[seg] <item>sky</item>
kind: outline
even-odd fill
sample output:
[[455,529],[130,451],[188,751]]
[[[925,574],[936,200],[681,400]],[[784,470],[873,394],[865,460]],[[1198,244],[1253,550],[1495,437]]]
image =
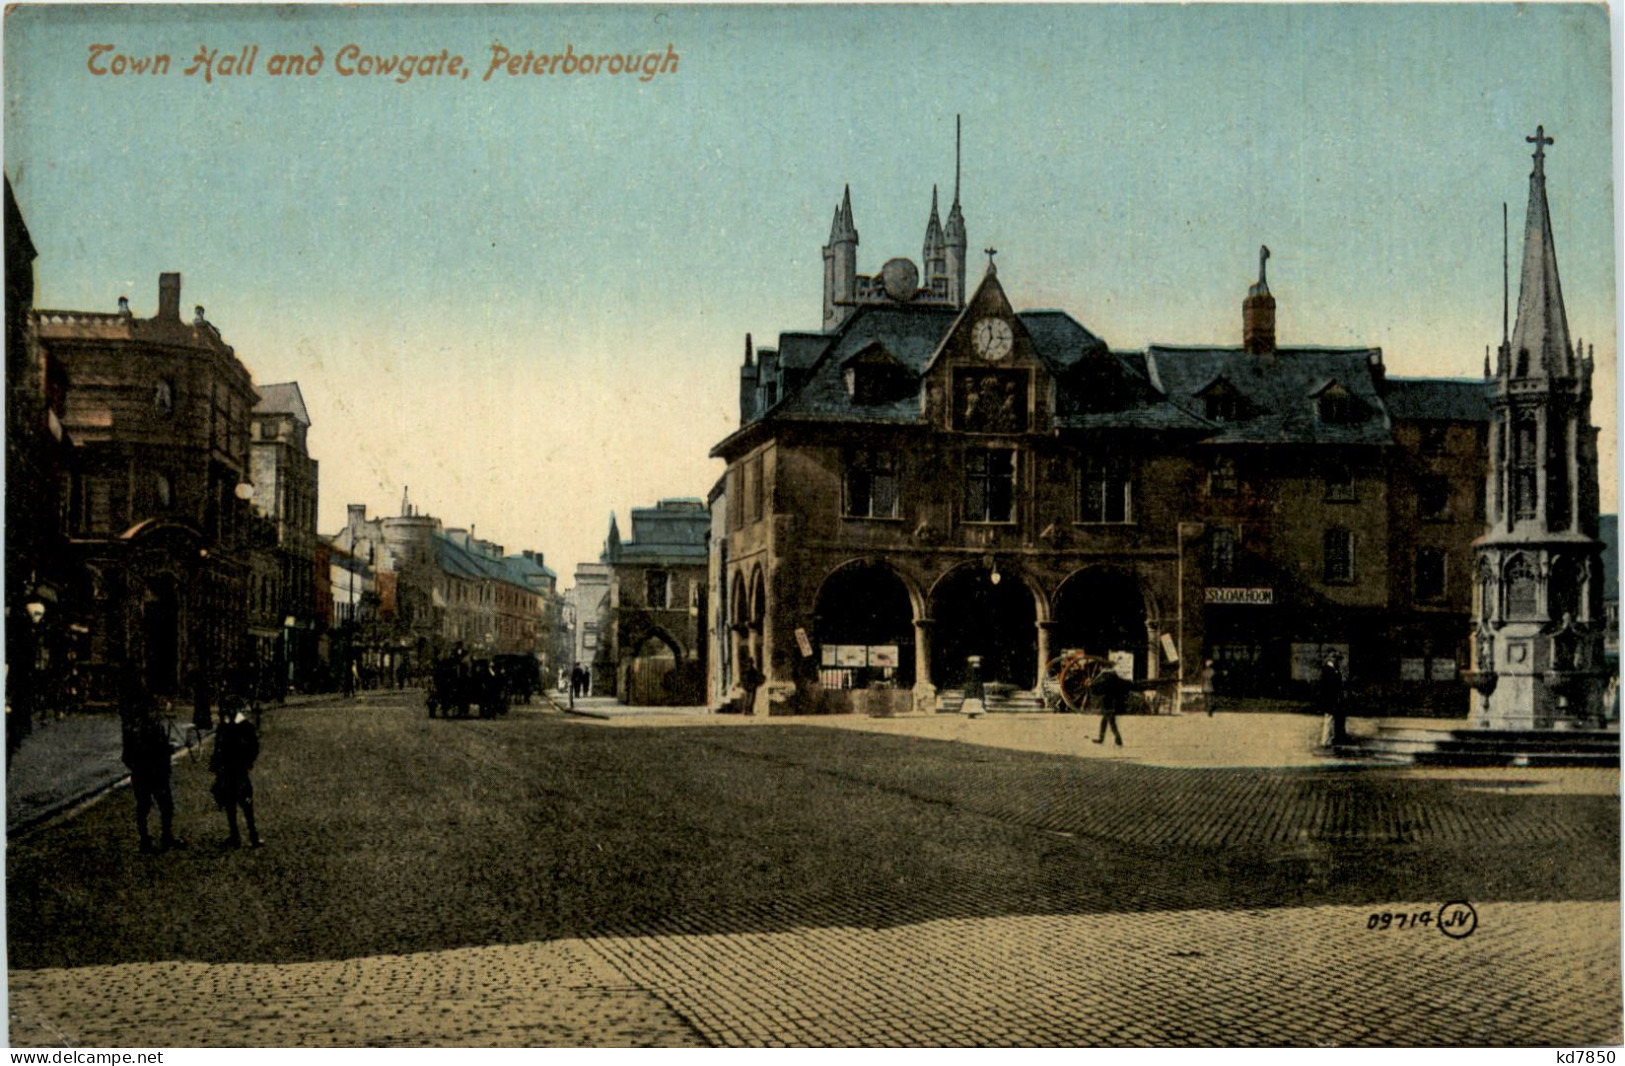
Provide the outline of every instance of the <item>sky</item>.
[[[1571,333],[1595,345],[1604,511],[1618,509],[1615,237],[1608,16],[1600,4],[1423,6],[407,7],[12,7],[4,19],[4,163],[38,252],[36,302],[41,308],[155,313],[159,272],[183,273],[183,309],[200,303],[259,383],[298,381],[313,419],[309,448],[320,463],[319,530],[336,532],[351,502],[396,514],[406,486],[419,509],[516,550],[539,549],[567,587],[577,563],[598,559],[610,517],[667,497],[703,497],[723,470],[707,451],[738,425],[737,374],[748,332],[760,346],[821,323],[823,246],[842,188],[850,184],[863,274],[900,255],[918,262],[934,184],[945,215],[955,180],[955,115],[964,122],[960,186],[975,284],[994,245],[1002,283],[1018,308],[1061,307],[1119,350],[1154,342],[1240,344],[1240,305],[1266,243],[1281,344],[1380,345],[1391,376],[1476,376],[1502,328],[1502,202],[1509,204],[1515,291],[1534,128],[1545,125],[1549,197]],[[497,47],[510,54],[660,55],[655,74],[488,74]],[[414,77],[362,73],[359,56],[441,56]],[[252,71],[227,73],[224,58],[257,46]],[[136,60],[169,55],[168,73],[133,73]]]

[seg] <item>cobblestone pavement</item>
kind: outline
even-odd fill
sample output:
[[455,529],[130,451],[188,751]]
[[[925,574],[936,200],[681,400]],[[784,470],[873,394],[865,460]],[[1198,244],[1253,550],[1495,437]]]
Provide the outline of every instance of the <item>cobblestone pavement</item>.
[[[1491,904],[1480,907],[1475,935],[1453,940],[1431,926],[1371,931],[1369,909],[1340,906],[1233,912],[1204,911],[1102,916],[1053,915],[938,921],[887,929],[831,927],[782,932],[570,940],[286,966],[166,963],[11,973],[12,1038],[18,1045],[155,1046],[331,1045],[770,1046],[1576,1045],[1620,1042],[1619,914],[1613,904]],[[1392,905],[1401,913],[1438,912],[1436,900]]]
[[[14,840],[7,852],[13,1041],[136,1044],[1002,1044],[1545,1043],[1619,1040],[1618,797],[1515,772],[1464,779],[1377,768],[1261,769],[1176,768],[807,725],[595,722],[528,707],[496,721],[429,721],[417,696],[291,708],[268,723],[255,787],[267,849],[223,853],[206,838],[223,830],[200,763],[177,763],[178,823],[194,847],[159,857],[135,853],[129,794],[117,793],[69,820]],[[1366,930],[1371,913],[1428,909],[1469,899],[1481,918],[1473,937],[1454,941],[1433,928]]]

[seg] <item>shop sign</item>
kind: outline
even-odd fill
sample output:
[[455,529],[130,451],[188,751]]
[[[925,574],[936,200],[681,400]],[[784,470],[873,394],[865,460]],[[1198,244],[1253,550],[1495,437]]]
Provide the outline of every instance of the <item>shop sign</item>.
[[1211,605],[1273,605],[1273,588],[1266,587],[1258,588],[1207,587],[1203,590],[1205,603]]

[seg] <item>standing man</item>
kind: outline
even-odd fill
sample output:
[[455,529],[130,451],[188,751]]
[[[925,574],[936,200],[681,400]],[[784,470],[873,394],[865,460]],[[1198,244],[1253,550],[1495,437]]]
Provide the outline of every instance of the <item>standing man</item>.
[[[127,680],[121,700],[122,760],[130,772],[131,786],[136,798],[136,817],[140,851],[146,853],[186,847],[185,843],[173,835],[174,806],[171,785],[172,764],[168,730],[160,718],[158,705],[138,678]],[[155,847],[149,832],[149,814],[155,803],[158,808],[160,819],[160,841]]]
[[1217,697],[1215,681],[1216,681],[1216,672],[1213,660],[1209,659],[1205,661],[1204,667],[1200,678],[1204,697],[1204,703],[1207,717],[1211,717],[1215,714]]
[[215,745],[209,766],[215,777],[212,793],[216,803],[226,812],[230,834],[224,844],[229,848],[241,847],[236,811],[241,808],[248,833],[249,847],[258,848],[263,844],[256,827],[253,805],[253,789],[250,774],[259,753],[257,732],[251,722],[235,707],[222,706],[220,724],[215,735]]
[[1343,699],[1344,677],[1341,656],[1337,649],[1332,649],[1323,660],[1319,685],[1319,700],[1328,719],[1327,744],[1335,746],[1346,742],[1345,709]]
[[1099,736],[1093,741],[1102,745],[1109,727],[1117,747],[1123,743],[1117,724],[1117,716],[1124,711],[1130,684],[1114,669],[1109,666],[1097,675],[1090,687],[1090,695],[1100,699],[1101,726]]

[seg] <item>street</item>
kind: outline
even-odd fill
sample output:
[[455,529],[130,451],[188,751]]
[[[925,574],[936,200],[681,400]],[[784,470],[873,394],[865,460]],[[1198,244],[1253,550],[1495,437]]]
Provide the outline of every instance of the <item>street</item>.
[[[1171,768],[844,727],[852,723],[681,716],[623,724],[564,716],[539,703],[495,720],[430,720],[416,691],[271,710],[254,779],[265,849],[223,851],[224,821],[209,801],[206,757],[176,761],[177,829],[191,847],[152,857],[137,852],[128,790],[10,844],[7,897],[12,1043],[116,1045],[597,1044],[667,1045],[1580,1044],[1620,1041],[1617,773],[1598,787],[1549,787],[1516,770],[1456,777],[1385,768]],[[1461,939],[1436,927],[1443,903],[1470,902],[1477,926]],[[1093,730],[1098,719],[1044,717],[1043,729]],[[1165,729],[1212,729],[1214,720],[1170,719]]]

